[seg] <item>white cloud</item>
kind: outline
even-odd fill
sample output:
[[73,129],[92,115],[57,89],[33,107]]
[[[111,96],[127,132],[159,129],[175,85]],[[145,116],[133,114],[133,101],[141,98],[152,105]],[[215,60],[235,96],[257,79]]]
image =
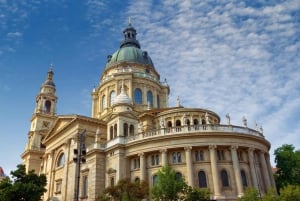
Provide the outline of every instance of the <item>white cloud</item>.
[[[180,96],[183,105],[189,107],[199,107],[208,108],[220,114],[222,119],[227,112],[231,114],[233,122],[241,126],[241,118],[244,114],[248,117],[250,127],[255,120],[265,125],[265,131],[269,140],[276,145],[278,141],[273,132],[289,134],[287,142],[300,147],[300,142],[294,141],[296,132],[294,132],[298,125],[296,119],[288,119],[289,115],[296,111],[300,112],[299,104],[300,90],[300,83],[296,80],[300,78],[299,62],[296,58],[300,58],[300,43],[295,41],[299,41],[299,20],[295,19],[293,12],[295,11],[296,1],[277,2],[256,7],[234,1],[227,2],[222,5],[216,5],[212,2],[186,1],[169,1],[157,5],[141,1],[137,10],[136,1],[128,7],[128,15],[134,18],[133,24],[139,33],[138,37],[143,49],[147,50],[152,58],[156,67],[162,78],[166,77],[171,88],[171,94],[170,98],[171,106],[175,104],[176,97]],[[273,116],[286,108],[285,116],[279,115]],[[272,118],[275,125],[273,130],[268,118]],[[298,101],[298,107],[294,104]]]
[[7,32],[7,37],[14,38],[22,37],[22,33],[18,32],[9,32],[8,34]]

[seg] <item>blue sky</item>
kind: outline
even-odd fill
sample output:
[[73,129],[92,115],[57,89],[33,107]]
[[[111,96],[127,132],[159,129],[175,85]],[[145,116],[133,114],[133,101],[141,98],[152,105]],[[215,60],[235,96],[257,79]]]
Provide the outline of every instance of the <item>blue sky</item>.
[[106,56],[116,51],[123,37],[122,32],[126,26],[129,16],[138,33],[137,37],[143,49],[148,51],[162,79],[166,78],[171,87],[170,106],[174,106],[178,95],[183,106],[205,108],[215,111],[221,118],[222,123],[226,123],[224,114],[229,113],[233,124],[242,126],[242,115],[247,117],[249,127],[254,127],[255,122],[263,127],[265,137],[273,144],[270,153],[274,161],[273,150],[285,143],[292,144],[299,150],[300,110],[300,4],[298,0],[265,0],[249,1],[231,0],[225,1],[201,0],[127,1],[109,0],[66,1],[44,0],[0,0],[0,125],[0,163],[7,175],[21,160],[20,156],[24,149],[35,104],[35,98],[52,62],[54,66],[54,80],[56,84],[58,100],[57,109],[58,114],[79,114],[91,116],[91,89],[98,85],[101,73],[106,62]]

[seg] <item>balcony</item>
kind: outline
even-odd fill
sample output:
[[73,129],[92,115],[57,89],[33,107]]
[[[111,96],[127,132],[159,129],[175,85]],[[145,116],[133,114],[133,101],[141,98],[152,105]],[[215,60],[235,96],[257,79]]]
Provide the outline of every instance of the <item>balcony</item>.
[[205,125],[189,126],[175,127],[158,129],[145,132],[139,133],[133,136],[123,137],[117,137],[107,142],[105,148],[110,147],[119,144],[125,144],[133,142],[136,142],[141,140],[146,141],[147,139],[151,139],[158,138],[162,136],[183,135],[197,133],[201,133],[206,134],[211,132],[214,133],[229,133],[245,135],[250,135],[262,138],[264,139],[264,135],[260,132],[256,130],[245,127],[236,126],[228,125],[218,125],[209,124]]

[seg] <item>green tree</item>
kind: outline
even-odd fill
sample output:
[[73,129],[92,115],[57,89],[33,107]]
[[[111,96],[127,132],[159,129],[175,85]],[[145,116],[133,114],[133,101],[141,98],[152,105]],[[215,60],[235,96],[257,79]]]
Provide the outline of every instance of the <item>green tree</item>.
[[262,200],[265,201],[280,201],[280,199],[279,195],[278,195],[276,190],[274,188],[270,188],[264,196]]
[[295,149],[293,145],[291,145],[285,144],[275,150],[274,152],[276,165],[278,169],[274,176],[275,176],[276,183],[277,187],[277,190],[279,190],[285,186],[290,185],[288,184],[295,185],[300,185],[300,150],[295,151]]
[[149,194],[149,190],[148,183],[144,181],[141,181],[131,182],[129,178],[125,178],[127,179],[118,180],[120,181],[114,186],[106,188],[103,193],[95,200],[98,201],[105,201],[109,200],[109,197],[111,197],[116,201],[139,201],[143,199],[148,198]]
[[181,200],[186,201],[210,201],[210,191],[206,188],[193,188],[189,186],[187,186],[184,191],[183,199]]
[[164,166],[158,171],[157,176],[157,180],[153,186],[151,190],[152,199],[156,201],[174,201],[179,199],[183,194],[186,187],[186,183],[184,181],[181,177],[176,177],[176,174],[174,170],[169,166]]
[[246,189],[243,196],[238,199],[238,201],[260,201],[259,193],[257,189],[252,187],[250,187],[246,188]]
[[283,201],[300,201],[300,187],[299,185],[295,186],[297,185],[288,185],[286,186],[281,189],[280,190],[280,200]]
[[39,175],[35,174],[33,170],[28,172],[26,175],[26,170],[24,165],[18,165],[16,170],[11,172],[12,180],[8,177],[1,181],[0,184],[0,201],[39,201],[44,192],[46,192],[45,185],[46,187],[46,176],[44,175]]

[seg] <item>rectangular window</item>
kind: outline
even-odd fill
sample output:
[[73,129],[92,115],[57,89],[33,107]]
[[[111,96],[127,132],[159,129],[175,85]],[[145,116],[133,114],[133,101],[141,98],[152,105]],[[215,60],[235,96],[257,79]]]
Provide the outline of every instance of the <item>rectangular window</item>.
[[224,150],[217,150],[217,154],[219,162],[220,161],[225,160],[225,157]]
[[152,166],[156,166],[159,165],[159,155],[157,154],[155,155],[151,155],[151,164]]
[[60,180],[57,180],[56,183],[56,188],[55,191],[56,189],[55,193],[57,194],[60,194],[61,192],[62,182],[61,178]]
[[82,177],[82,197],[87,197],[88,195],[88,176],[86,175]]
[[172,157],[173,155],[173,163],[181,163],[182,162],[181,153],[182,152],[173,152]]
[[198,151],[195,151],[195,160],[198,161],[204,161],[204,151],[202,150]]
[[139,158],[135,158],[134,160],[133,158],[133,169],[139,169],[140,167],[140,159]]

